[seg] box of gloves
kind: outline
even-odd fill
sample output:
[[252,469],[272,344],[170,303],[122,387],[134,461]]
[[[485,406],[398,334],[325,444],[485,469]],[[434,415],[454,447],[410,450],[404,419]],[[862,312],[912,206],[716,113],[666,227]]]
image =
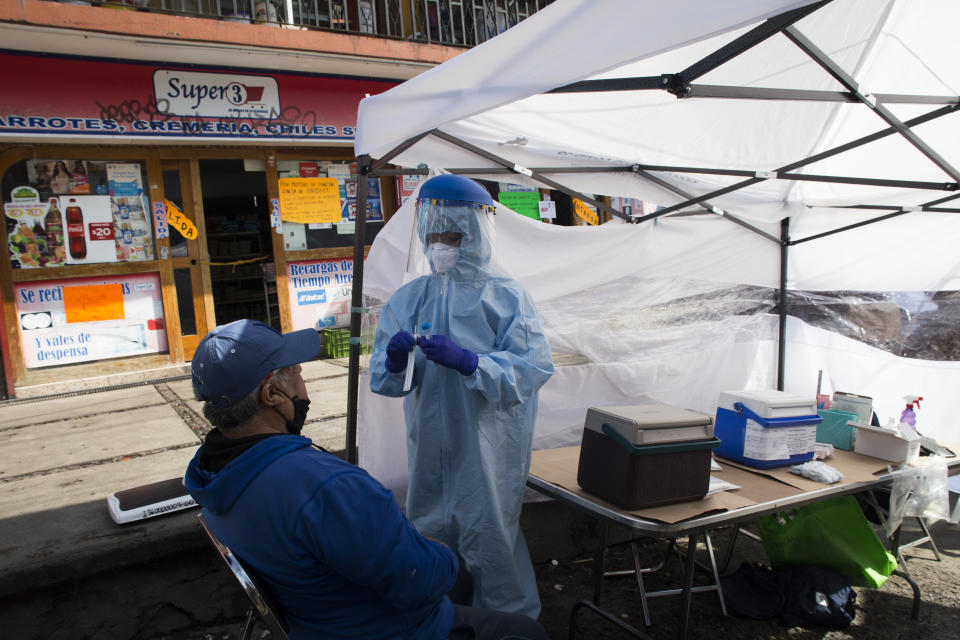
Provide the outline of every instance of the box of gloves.
[[716,455],[756,468],[769,468],[799,464],[813,459],[818,425],[823,419],[818,415],[815,395],[797,395],[775,390],[745,390],[720,393],[715,423],[715,433],[722,440]]
[[581,446],[577,482],[584,490],[622,508],[630,510],[703,498],[708,488],[712,449],[720,443],[713,433],[712,416],[661,404],[590,408],[587,413]]

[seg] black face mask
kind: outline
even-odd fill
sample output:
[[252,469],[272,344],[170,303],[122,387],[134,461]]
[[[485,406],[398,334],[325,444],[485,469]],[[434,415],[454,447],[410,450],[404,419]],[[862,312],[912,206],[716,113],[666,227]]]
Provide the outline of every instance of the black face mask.
[[275,390],[293,403],[294,413],[292,419],[286,419],[275,407],[271,407],[285,420],[285,427],[288,433],[295,435],[300,435],[309,409],[310,399],[300,399],[296,397],[292,398],[275,386]]

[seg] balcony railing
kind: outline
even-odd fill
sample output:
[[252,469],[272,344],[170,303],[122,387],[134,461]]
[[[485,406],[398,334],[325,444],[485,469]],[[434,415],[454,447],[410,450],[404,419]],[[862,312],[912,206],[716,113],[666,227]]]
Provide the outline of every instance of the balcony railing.
[[105,0],[94,4],[197,17],[280,26],[298,27],[368,35],[455,46],[472,47],[497,35],[549,4],[553,0]]

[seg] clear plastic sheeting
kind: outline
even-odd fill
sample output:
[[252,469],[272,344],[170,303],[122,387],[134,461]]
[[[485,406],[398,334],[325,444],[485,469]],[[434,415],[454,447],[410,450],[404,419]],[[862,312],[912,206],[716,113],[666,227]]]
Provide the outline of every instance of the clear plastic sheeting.
[[[609,223],[592,227],[562,227],[531,220],[497,204],[498,267],[517,279],[533,296],[550,341],[556,373],[541,390],[534,448],[550,448],[579,444],[588,407],[664,403],[714,415],[721,391],[741,389],[772,389],[777,387],[779,245],[718,216],[676,217],[639,225]],[[955,388],[960,387],[960,340],[951,329],[960,319],[960,295],[953,291],[922,292],[917,285],[958,282],[956,259],[935,252],[938,262],[917,253],[909,266],[873,252],[878,240],[863,228],[790,248],[784,390],[791,393],[815,395],[818,373],[823,371],[823,392],[846,391],[870,396],[882,423],[900,414],[906,393],[926,398],[917,419],[920,432],[949,443],[960,442]],[[406,485],[406,435],[401,401],[372,394],[365,373],[360,381],[358,428],[360,463],[387,486],[401,493]],[[409,200],[379,232],[364,266],[364,336],[366,352],[382,305],[406,279],[407,254],[414,215]],[[913,240],[916,227],[904,216],[886,223],[898,242]],[[950,224],[942,235],[924,227],[923,231],[944,244],[952,241],[953,219],[942,219]],[[897,291],[880,287],[892,274],[900,274]],[[834,269],[825,263],[831,256],[846,261]],[[822,227],[804,225],[804,235]],[[848,288],[830,287],[832,281],[843,282]],[[778,235],[777,224],[762,229]],[[832,238],[847,238],[836,246]]]
[[[713,414],[721,390],[745,387],[769,388],[775,384],[777,317],[770,312],[775,306],[774,289],[678,279],[628,277],[537,304],[554,354],[555,376],[542,388],[533,448],[549,448],[579,444],[588,407],[664,402]],[[365,373],[360,380],[360,463],[389,487],[402,492],[406,484],[406,442],[402,403],[397,399],[373,395],[369,390],[369,380]],[[383,302],[369,297],[366,304],[370,309],[365,321],[373,325]]]
[[787,321],[784,390],[793,393],[814,394],[822,371],[822,393],[850,392],[871,397],[881,425],[886,424],[892,419],[896,420],[904,408],[904,395],[920,395],[924,397],[922,408],[917,413],[917,431],[949,445],[960,442],[960,418],[958,414],[956,389],[960,388],[960,362],[915,359],[896,356],[844,335],[813,326],[790,315]]
[[582,354],[588,361],[601,363],[668,360],[679,353],[690,353],[703,349],[705,344],[732,341],[746,342],[771,339],[769,318],[753,316],[771,311],[776,303],[773,290],[758,287],[736,286],[678,278],[644,278],[628,277],[568,296],[553,299],[538,306],[554,353]]
[[810,292],[790,291],[788,297],[789,314],[811,325],[848,337],[896,356],[925,360],[948,361],[960,361],[960,333],[956,330],[960,323],[960,291],[920,292]]

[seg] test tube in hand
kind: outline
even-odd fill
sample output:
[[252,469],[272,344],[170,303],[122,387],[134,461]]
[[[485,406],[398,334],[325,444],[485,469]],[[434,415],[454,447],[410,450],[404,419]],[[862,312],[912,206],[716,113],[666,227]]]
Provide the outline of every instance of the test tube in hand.
[[[411,389],[415,363],[415,346],[408,355],[403,390],[405,393]],[[418,335],[414,334],[415,341]]]
[[[405,379],[403,389],[404,392],[411,390],[415,363],[415,353],[411,352],[408,356],[407,366],[405,374]],[[423,322],[420,329],[424,332],[423,336],[429,338],[430,336],[430,322]],[[415,339],[419,339],[419,334],[414,334]]]
[[[422,336],[427,339],[431,339],[431,333],[430,331],[431,327],[430,323],[425,321],[421,324]],[[434,362],[434,366],[438,363]]]

